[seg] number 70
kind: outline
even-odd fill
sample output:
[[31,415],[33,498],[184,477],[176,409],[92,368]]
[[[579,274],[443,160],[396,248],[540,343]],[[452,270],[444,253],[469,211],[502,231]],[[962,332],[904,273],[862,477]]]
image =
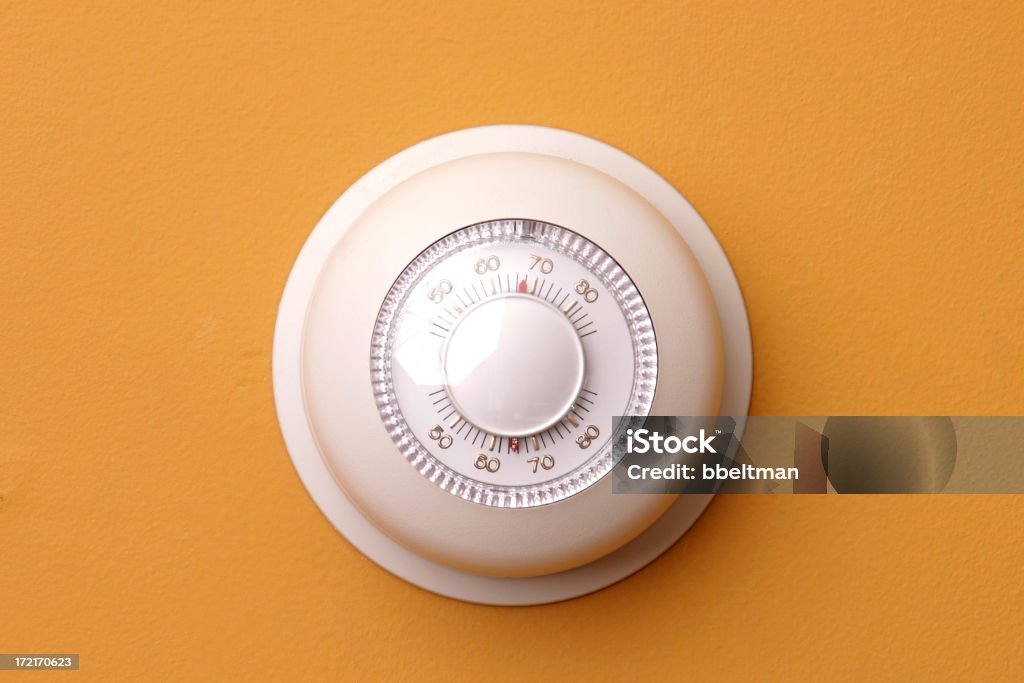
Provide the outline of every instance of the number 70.
[[552,469],[555,465],[555,460],[552,455],[547,454],[542,457],[533,457],[528,459],[527,462],[533,466],[533,471],[534,473],[538,472],[538,467],[548,470]]

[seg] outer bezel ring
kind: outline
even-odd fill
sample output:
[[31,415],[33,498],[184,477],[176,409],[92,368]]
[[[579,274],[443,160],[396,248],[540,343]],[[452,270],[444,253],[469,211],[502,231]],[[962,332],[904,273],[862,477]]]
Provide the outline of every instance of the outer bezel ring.
[[362,177],[331,207],[332,222],[320,222],[301,251],[283,293],[275,334],[273,368],[275,400],[286,444],[302,481],[322,511],[342,534],[367,556],[396,575],[423,588],[458,599],[491,604],[536,604],[566,599],[597,590],[628,576],[656,558],[686,531],[708,504],[711,496],[683,496],[645,532],[616,551],[587,565],[555,574],[529,578],[494,578],[465,573],[424,559],[389,539],[364,518],[336,485],[318,451],[303,408],[301,373],[302,326],[307,304],[321,268],[350,223],[390,188],[433,166],[464,157],[493,152],[526,152],[568,159],[603,172],[642,196],[678,230],[703,270],[719,313],[724,340],[725,375],[720,413],[738,416],[747,414],[752,382],[752,359],[749,327],[740,289],[726,257],[709,228],[681,195],[656,173],[628,155],[598,141],[565,131],[529,126],[492,126],[459,131],[426,141],[397,154]]
[[440,259],[491,240],[510,240],[527,231],[532,240],[587,266],[611,294],[634,335],[634,374],[629,402],[623,414],[647,417],[653,404],[657,377],[657,348],[653,323],[642,297],[632,280],[619,264],[598,245],[566,227],[528,219],[498,219],[463,227],[429,246],[401,273],[389,291],[376,320],[371,348],[371,379],[380,415],[395,446],[419,473],[450,493],[478,504],[509,508],[530,507],[558,502],[583,490],[611,471],[613,434],[609,434],[601,448],[576,469],[553,480],[536,485],[518,486],[491,485],[460,474],[437,459],[412,432],[394,396],[391,371],[391,350],[393,342],[393,318],[413,289]]

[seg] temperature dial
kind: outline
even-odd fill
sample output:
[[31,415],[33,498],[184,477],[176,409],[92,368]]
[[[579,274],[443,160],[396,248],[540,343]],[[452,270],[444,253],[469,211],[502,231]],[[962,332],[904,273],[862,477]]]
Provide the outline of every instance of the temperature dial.
[[653,560],[690,526],[707,504],[707,496],[633,495],[613,490],[613,451],[630,425],[651,415],[745,415],[749,399],[751,375],[750,337],[741,293],[721,247],[699,215],[664,179],[621,151],[575,133],[528,126],[496,126],[457,131],[412,146],[374,168],[347,190],[321,219],[300,253],[284,290],[274,335],[274,397],[285,440],[302,482],[326,516],[356,548],[397,576],[444,595],[491,604],[531,604],[579,596],[621,579]]
[[379,411],[393,442],[418,471],[441,488],[466,499],[489,506],[528,507],[553,502],[580,492],[608,472],[611,466],[612,415],[647,416],[654,398],[658,361],[655,333],[645,302],[628,274],[599,246],[570,229],[535,220],[507,219],[475,224],[453,232],[428,247],[405,268],[387,294],[375,323],[371,346],[372,378]]

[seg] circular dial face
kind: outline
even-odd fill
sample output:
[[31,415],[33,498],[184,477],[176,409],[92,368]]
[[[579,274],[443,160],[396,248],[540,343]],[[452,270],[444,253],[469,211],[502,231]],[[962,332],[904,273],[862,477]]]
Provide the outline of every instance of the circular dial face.
[[452,233],[429,246],[405,268],[388,293],[376,321],[371,346],[371,374],[379,412],[395,444],[416,469],[441,488],[473,502],[500,507],[527,507],[554,502],[582,491],[606,474],[612,466],[612,417],[618,415],[646,416],[651,408],[657,380],[657,346],[649,312],[632,280],[607,252],[580,235],[566,228],[533,220],[509,219],[475,224]]

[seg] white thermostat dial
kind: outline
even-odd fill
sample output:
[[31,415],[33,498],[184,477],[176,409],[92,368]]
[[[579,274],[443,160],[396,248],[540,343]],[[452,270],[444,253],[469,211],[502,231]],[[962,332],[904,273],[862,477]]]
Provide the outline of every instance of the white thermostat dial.
[[288,452],[306,488],[335,527],[362,552],[389,571],[424,588],[456,598],[492,604],[530,604],[564,599],[599,589],[636,571],[669,547],[699,516],[711,497],[611,493],[613,416],[746,414],[751,388],[750,336],[742,297],[725,255],[702,219],[666,181],[628,155],[597,141],[564,131],[528,126],[494,126],[450,133],[409,148],[381,164],[353,185],[321,220],[298,257],[282,297],[274,341],[274,393]]
[[476,224],[455,231],[429,246],[406,267],[389,291],[376,321],[371,352],[374,389],[381,415],[394,443],[419,472],[442,489],[479,504],[514,508],[548,504],[575,494],[603,477],[612,466],[610,415],[648,415],[657,383],[657,343],[649,312],[636,286],[617,262],[599,246],[567,228],[529,219],[503,219]]

